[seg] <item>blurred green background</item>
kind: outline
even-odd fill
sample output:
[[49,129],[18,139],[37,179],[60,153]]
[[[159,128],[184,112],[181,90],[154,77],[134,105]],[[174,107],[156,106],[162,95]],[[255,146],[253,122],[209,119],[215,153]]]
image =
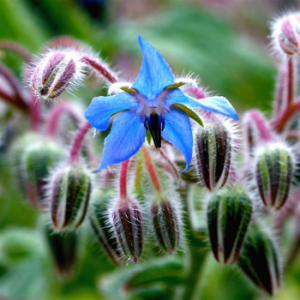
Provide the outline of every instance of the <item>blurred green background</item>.
[[[196,1],[172,0],[38,0],[0,0],[0,40],[9,39],[19,42],[35,54],[52,38],[61,35],[69,35],[80,40],[89,45],[105,59],[116,71],[120,71],[124,79],[131,80],[137,76],[142,57],[137,40],[138,34],[161,51],[177,75],[190,73],[199,78],[202,86],[212,93],[227,97],[240,113],[250,108],[261,108],[268,116],[272,103],[276,75],[276,59],[270,55],[269,38],[269,24],[273,17],[280,11],[296,5],[298,1],[262,0],[202,0]],[[25,205],[14,187],[8,167],[8,160],[0,154],[0,293],[12,299],[67,300],[119,299],[120,281],[133,266],[123,267],[116,277],[108,273],[115,268],[108,260],[88,230],[84,231],[85,244],[80,249],[82,257],[72,278],[64,281],[58,279],[42,238],[35,210]],[[205,277],[202,299],[212,300],[253,299],[253,292],[234,268],[222,268],[211,259],[208,263],[210,266]],[[276,297],[277,300],[291,300],[300,298],[300,264],[296,262],[283,282],[283,287]],[[0,51],[0,60],[12,69],[21,80],[22,62],[18,56],[12,53]],[[100,92],[100,88],[88,89],[80,88],[76,95],[86,104]],[[0,106],[0,118],[7,120],[11,114],[10,107]],[[0,126],[5,126],[2,119]]]

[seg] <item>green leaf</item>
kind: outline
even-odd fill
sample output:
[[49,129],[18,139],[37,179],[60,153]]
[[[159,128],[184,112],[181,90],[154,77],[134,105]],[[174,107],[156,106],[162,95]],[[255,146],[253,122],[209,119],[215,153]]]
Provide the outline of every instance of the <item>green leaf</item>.
[[151,145],[151,140],[152,136],[151,138],[151,132],[148,130],[146,130],[146,138],[149,145]]
[[137,270],[127,277],[127,279],[122,288],[128,292],[140,289],[146,289],[155,285],[155,284],[162,283],[168,286],[177,286],[182,284],[185,282],[185,278],[184,267],[181,261],[173,259],[175,260],[159,261],[153,261],[152,264],[145,265],[141,270]]
[[192,119],[197,122],[200,126],[204,127],[203,123],[199,116],[191,109],[184,105],[180,104],[179,105],[178,103],[174,105],[178,107],[187,113],[188,117]]

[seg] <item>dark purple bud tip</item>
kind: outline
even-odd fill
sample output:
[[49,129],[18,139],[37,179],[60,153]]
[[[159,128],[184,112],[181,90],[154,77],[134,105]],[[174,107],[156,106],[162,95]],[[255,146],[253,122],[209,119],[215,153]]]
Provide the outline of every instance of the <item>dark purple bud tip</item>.
[[244,240],[251,217],[252,211],[252,204],[248,195],[240,185],[236,185],[232,187],[228,186],[214,194],[210,199],[207,210],[207,214],[208,230],[211,248],[217,261],[224,264],[228,263],[232,264],[237,260]]
[[69,165],[60,170],[56,171],[50,186],[49,200],[51,207],[51,213],[52,223],[55,231],[61,231],[67,229],[76,229],[84,220],[87,210],[91,191],[92,181],[90,173],[84,166],[77,164],[73,165]]
[[165,251],[171,254],[177,249],[180,241],[180,233],[179,218],[178,213],[172,202],[164,198],[154,200],[151,210],[154,229],[159,246]]
[[294,170],[292,154],[284,144],[274,143],[275,144],[270,144],[259,150],[256,155],[255,174],[255,181],[258,192],[263,203],[267,207],[273,207],[276,209],[280,209],[285,203],[288,197]]
[[128,199],[120,199],[114,206],[111,211],[111,222],[113,226],[115,234],[118,244],[120,250],[127,259],[132,259],[135,264],[142,253],[143,245],[143,236],[142,215],[140,206],[138,202],[127,198]]
[[278,257],[277,250],[273,241],[269,234],[259,225],[254,223],[250,226],[240,255],[237,261],[237,263],[240,268],[255,285],[271,296],[275,294],[276,290],[279,289],[281,281],[281,268]]
[[197,163],[197,169],[200,179],[210,192],[216,188],[220,188],[224,186],[228,178],[232,152],[232,138],[228,129],[220,122],[215,123],[213,122],[207,122],[204,129],[201,127],[195,139]]

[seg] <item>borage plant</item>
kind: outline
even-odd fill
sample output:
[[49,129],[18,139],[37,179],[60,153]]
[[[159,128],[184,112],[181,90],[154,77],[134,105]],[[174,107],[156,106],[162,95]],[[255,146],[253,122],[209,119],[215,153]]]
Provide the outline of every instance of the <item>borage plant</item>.
[[[31,130],[14,141],[10,151],[13,173],[24,198],[40,212],[47,242],[60,275],[66,277],[71,275],[78,256],[77,252],[81,237],[76,231],[91,230],[113,263],[128,271],[126,280],[122,282],[119,297],[153,299],[199,299],[204,263],[210,251],[220,264],[234,264],[249,281],[255,291],[273,295],[281,284],[283,273],[292,263],[299,248],[300,234],[298,228],[289,237],[283,258],[281,245],[286,221],[290,219],[299,227],[300,157],[300,102],[296,88],[300,50],[300,15],[295,13],[284,16],[273,24],[273,45],[281,60],[276,88],[273,116],[269,121],[259,110],[251,110],[245,113],[240,127],[237,113],[225,97],[209,96],[192,77],[176,78],[160,52],[139,36],[143,59],[139,75],[133,83],[122,80],[86,46],[68,37],[55,39],[35,58],[19,45],[9,41],[1,42],[0,47],[18,52],[27,62],[23,75],[28,83],[24,89],[8,68],[0,64],[0,73],[4,80],[0,88],[0,95],[3,100],[30,114]],[[70,101],[53,101],[62,97],[66,91],[84,83],[85,76],[90,73],[104,80],[107,86],[108,95],[94,98],[84,114]],[[101,132],[109,131],[104,143],[100,165],[97,169],[99,152],[88,137],[92,127]],[[79,127],[68,152],[66,145],[69,137],[67,128],[72,121]],[[243,143],[237,129],[242,126]],[[81,225],[85,222],[91,225],[88,229]],[[131,261],[138,266],[127,266]],[[62,119],[65,114],[70,120]],[[207,222],[198,222],[201,218]]]

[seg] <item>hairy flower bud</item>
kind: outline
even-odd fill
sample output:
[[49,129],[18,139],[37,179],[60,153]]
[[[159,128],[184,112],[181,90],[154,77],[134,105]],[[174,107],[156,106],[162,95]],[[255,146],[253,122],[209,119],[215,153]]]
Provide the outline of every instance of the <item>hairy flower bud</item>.
[[293,159],[291,154],[287,147],[283,144],[277,143],[272,143],[258,150],[256,154],[255,172],[256,186],[261,199],[266,207],[273,207],[276,209],[280,209],[286,201],[289,194],[293,173]]
[[70,86],[80,82],[83,76],[82,72],[84,64],[80,60],[82,55],[81,54],[71,50],[49,50],[44,56],[37,64],[35,68],[32,73],[30,80],[30,84],[37,95],[45,99],[52,99],[57,97],[63,92]]
[[153,201],[151,209],[153,224],[158,243],[163,250],[169,252],[170,254],[175,251],[178,247],[180,240],[180,236],[179,217],[176,208],[172,202],[164,198],[160,199],[157,199]]
[[273,28],[273,37],[275,45],[285,54],[292,55],[296,54],[300,54],[300,13],[291,13],[281,18],[274,23]]
[[98,240],[113,262],[118,266],[123,260],[122,253],[118,247],[118,243],[116,238],[112,233],[108,225],[108,213],[109,195],[105,193],[101,193],[98,189],[92,193],[91,204],[89,208],[89,218],[91,226]]
[[237,264],[253,283],[270,295],[273,295],[280,286],[281,274],[281,269],[275,245],[269,235],[256,223],[250,225],[243,246],[241,253],[237,261]]
[[256,110],[250,110],[244,115],[243,122],[243,131],[245,139],[245,145],[247,152],[248,155],[252,156],[254,151],[254,150],[261,141],[267,141],[271,140],[271,131],[268,124],[266,120],[260,111]]
[[48,199],[51,211],[51,216],[53,227],[57,232],[66,229],[76,229],[84,220],[87,210],[91,192],[92,181],[90,172],[83,166],[79,164],[74,164],[72,165],[68,165],[61,169],[58,169],[53,175],[52,181],[50,183]]
[[63,160],[66,156],[66,151],[59,146],[58,144],[51,140],[44,139],[37,135],[30,133],[18,140],[16,142],[12,150],[12,162],[15,172],[16,179],[19,184],[22,193],[25,197],[30,199],[31,203],[35,206],[43,206],[42,200],[44,199],[45,193],[46,178],[57,163]]
[[203,184],[211,191],[216,188],[220,188],[224,186],[228,178],[231,158],[232,154],[232,139],[230,131],[226,128],[226,123],[222,123],[217,120],[217,122],[209,121],[205,123],[205,128],[200,128],[195,138],[197,165],[198,174]]
[[224,264],[229,263],[233,264],[237,260],[244,240],[251,217],[252,211],[252,204],[248,195],[240,185],[236,185],[233,187],[229,186],[215,193],[210,199],[207,210],[207,214],[208,230],[211,248],[217,261]]
[[143,244],[142,214],[140,206],[137,201],[129,199],[120,199],[112,208],[110,214],[111,222],[113,226],[115,234],[120,248],[126,258],[131,259],[133,258],[133,262],[136,263],[138,259],[142,252]]
[[75,265],[77,260],[78,244],[78,236],[77,232],[72,231],[61,233],[55,233],[49,225],[44,226],[44,231],[47,244],[54,261],[57,269],[60,275],[64,277],[71,275],[73,269]]

